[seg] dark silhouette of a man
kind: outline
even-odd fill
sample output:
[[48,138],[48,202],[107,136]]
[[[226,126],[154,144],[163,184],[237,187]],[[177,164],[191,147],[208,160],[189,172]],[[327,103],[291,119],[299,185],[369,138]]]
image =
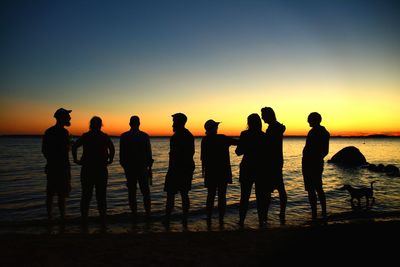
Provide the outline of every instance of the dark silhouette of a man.
[[226,203],[226,198],[227,184],[232,184],[232,173],[230,161],[229,147],[232,145],[237,145],[238,141],[235,139],[222,134],[217,134],[219,122],[215,122],[214,120],[209,120],[205,123],[204,127],[206,131],[206,136],[201,140],[201,149],[202,172],[204,179],[204,184],[207,189],[206,211],[207,215],[207,225],[210,226],[211,224],[212,213],[216,194],[218,191],[218,200],[219,222],[220,226],[223,226]]
[[267,202],[266,207],[267,207],[265,220],[267,220],[269,206],[271,201],[271,193],[276,189],[278,190],[280,202],[280,219],[282,223],[285,221],[285,213],[287,201],[287,195],[284,184],[283,179],[283,174],[282,172],[284,160],[283,159],[283,134],[287,128],[285,126],[277,121],[276,116],[274,110],[270,107],[265,107],[261,109],[262,117],[263,121],[268,124],[268,128],[266,130],[266,173],[267,177],[266,182]]
[[326,197],[323,188],[322,177],[324,162],[324,157],[329,153],[329,144],[330,134],[324,127],[320,125],[322,118],[320,114],[316,112],[311,112],[308,117],[308,122],[311,128],[307,136],[305,146],[303,150],[302,165],[302,170],[304,181],[305,189],[308,193],[309,202],[310,202],[313,220],[317,219],[317,194],[321,206],[323,218],[326,218]]
[[[106,196],[106,191],[108,179],[108,171],[107,166],[113,162],[115,151],[113,143],[108,135],[101,131],[102,121],[100,117],[94,116],[90,121],[90,130],[82,135],[74,144],[72,148],[72,153],[75,164],[82,165],[81,172],[81,185],[82,189],[81,204],[82,225],[86,225],[87,223],[89,209],[94,187],[96,190],[96,199],[100,218],[102,225],[105,225],[107,207]],[[83,151],[80,161],[77,157],[77,149],[83,145]]]
[[52,215],[53,199],[54,195],[58,195],[58,204],[61,220],[64,221],[65,217],[65,198],[68,197],[71,190],[71,180],[69,156],[70,145],[69,131],[63,127],[71,125],[70,121],[71,119],[70,115],[71,111],[61,108],[54,113],[54,117],[56,120],[56,124],[45,131],[42,142],[42,152],[47,162],[45,172],[47,176],[46,197],[46,201],[47,213],[49,221],[53,219]]
[[140,130],[140,118],[137,116],[131,116],[129,124],[131,128],[130,130],[122,134],[120,138],[120,163],[125,172],[127,182],[129,203],[132,214],[135,220],[137,212],[137,204],[136,197],[137,183],[139,183],[140,190],[143,196],[143,202],[147,217],[149,217],[151,212],[151,201],[149,183],[148,179],[153,163],[151,145],[148,134]]
[[168,227],[169,225],[171,213],[174,207],[175,195],[180,192],[182,200],[182,209],[183,215],[182,222],[184,226],[186,226],[188,213],[190,206],[190,202],[188,193],[191,189],[193,174],[195,167],[193,158],[195,150],[194,143],[194,137],[185,126],[187,119],[186,115],[182,113],[177,113],[172,115],[173,119],[173,123],[172,127],[174,132],[170,140],[169,165],[165,180],[164,191],[167,192],[166,209],[166,215],[164,221],[164,225]]

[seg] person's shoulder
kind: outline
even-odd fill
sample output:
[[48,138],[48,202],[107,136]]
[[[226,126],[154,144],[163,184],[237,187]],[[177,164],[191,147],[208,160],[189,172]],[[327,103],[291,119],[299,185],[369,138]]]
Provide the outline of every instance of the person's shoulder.
[[104,137],[104,138],[108,138],[109,140],[110,136],[108,134],[102,131],[100,131],[100,135]]
[[44,134],[47,135],[53,133],[55,129],[55,126],[54,125],[50,127],[45,130]]
[[126,137],[130,135],[130,131],[125,131],[127,132],[123,132],[120,136],[122,138]]
[[63,127],[58,127],[56,125],[52,126],[47,129],[46,128],[45,135],[58,135],[60,134],[67,135],[69,134],[68,130]]
[[330,134],[328,130],[323,126],[319,126],[321,127],[321,130],[325,135],[330,136]]
[[277,127],[282,133],[285,132],[286,128],[287,127],[283,124],[279,122],[277,122]]
[[183,131],[184,134],[193,138],[193,134],[187,129],[185,127],[184,133]]
[[145,132],[140,130],[138,131],[139,135],[140,135],[146,138],[149,138],[150,137],[149,134],[148,134]]

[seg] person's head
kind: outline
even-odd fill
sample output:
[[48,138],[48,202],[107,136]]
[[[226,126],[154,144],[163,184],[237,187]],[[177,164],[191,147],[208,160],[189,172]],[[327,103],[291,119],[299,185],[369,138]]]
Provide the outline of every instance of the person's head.
[[218,130],[218,126],[220,122],[215,122],[214,120],[210,119],[209,121],[208,119],[204,125],[204,129],[205,127],[206,133],[207,135],[212,134],[216,134]]
[[322,118],[320,114],[316,112],[311,112],[313,113],[310,113],[307,120],[310,126],[310,127],[314,127],[320,125],[320,124],[322,120]]
[[135,115],[136,116],[131,116],[129,125],[130,125],[131,128],[139,128],[140,124],[140,119],[139,117]]
[[102,119],[100,117],[96,116],[94,116],[90,121],[90,127],[89,125],[90,130],[96,131],[100,131],[100,130],[102,126]]
[[265,107],[261,109],[262,117],[262,118],[264,122],[269,124],[269,123],[277,121],[276,120],[276,116],[274,110],[270,107]]
[[262,126],[261,119],[259,115],[255,113],[251,114],[247,118],[248,130],[253,131],[262,131]]
[[182,129],[184,128],[187,121],[187,118],[185,114],[181,113],[176,113],[172,115],[173,119],[173,123],[172,127],[174,132],[175,132],[180,129]]
[[54,118],[56,119],[57,123],[63,126],[69,126],[71,125],[70,121],[71,119],[70,112],[71,114],[72,110],[67,110],[63,108],[59,108],[54,114]]

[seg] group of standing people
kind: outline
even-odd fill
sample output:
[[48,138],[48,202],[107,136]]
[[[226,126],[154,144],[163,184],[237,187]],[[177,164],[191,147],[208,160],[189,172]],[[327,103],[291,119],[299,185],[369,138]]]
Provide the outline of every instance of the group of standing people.
[[[239,226],[244,225],[252,188],[255,184],[255,190],[259,225],[263,226],[267,221],[272,191],[278,190],[280,202],[280,220],[284,223],[287,198],[282,172],[283,166],[283,135],[286,129],[284,125],[278,122],[272,108],[264,106],[261,110],[261,117],[255,113],[249,115],[247,119],[248,128],[237,139],[218,133],[219,122],[208,120],[204,126],[206,133],[201,142],[201,151],[202,173],[207,191],[206,209],[207,225],[211,225],[215,198],[218,194],[219,225],[223,225],[226,206],[227,185],[232,183],[232,173],[230,161],[229,146],[237,146],[235,151],[238,156],[243,156],[240,166],[239,182],[241,191],[239,213]],[[71,148],[74,162],[82,166],[80,175],[82,191],[80,207],[83,225],[87,223],[89,209],[94,187],[101,222],[105,225],[107,212],[106,192],[108,177],[107,166],[114,161],[115,149],[109,136],[101,131],[102,119],[96,116],[91,119],[89,131],[85,133],[75,142],[71,142],[69,132],[63,127],[70,126],[71,110],[60,108],[55,113],[56,124],[45,131],[42,144],[42,151],[46,159],[47,189],[46,205],[49,220],[52,220],[53,197],[57,194],[61,220],[65,220],[65,199],[71,191],[71,182],[69,154]],[[173,123],[172,127],[174,132],[170,139],[169,163],[164,186],[166,194],[166,203],[164,225],[169,226],[171,214],[174,208],[176,194],[180,193],[182,201],[182,224],[186,227],[190,205],[189,193],[191,189],[195,164],[193,158],[195,150],[194,137],[186,127],[187,117],[182,113],[172,114]],[[140,130],[140,120],[138,116],[131,116],[129,124],[131,129],[120,136],[120,163],[124,170],[127,182],[129,206],[134,220],[136,220],[137,209],[136,194],[138,184],[143,197],[143,201],[146,217],[150,217],[151,213],[150,180],[153,162],[150,139],[147,133]],[[326,217],[326,202],[322,184],[323,160],[329,149],[329,132],[320,124],[322,119],[319,113],[313,112],[307,117],[311,128],[307,136],[306,144],[303,150],[302,167],[305,189],[308,193],[313,219],[317,219],[317,200],[321,201],[322,217]],[[263,133],[261,119],[268,124],[267,130]],[[80,159],[78,159],[78,150],[81,146],[83,150]]]

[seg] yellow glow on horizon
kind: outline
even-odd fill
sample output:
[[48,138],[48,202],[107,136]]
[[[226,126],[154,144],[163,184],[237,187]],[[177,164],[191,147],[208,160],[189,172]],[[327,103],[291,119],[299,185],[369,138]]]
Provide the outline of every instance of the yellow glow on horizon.
[[[331,135],[357,135],[380,134],[400,135],[400,95],[397,90],[400,81],[374,81],[338,82],[337,80],[327,81],[313,81],[299,80],[290,82],[272,83],[254,82],[248,85],[242,83],[233,85],[217,83],[204,88],[196,87],[191,89],[193,94],[179,97],[167,95],[151,100],[135,102],[135,95],[111,95],[106,99],[96,99],[89,103],[51,103],[14,99],[3,99],[0,114],[0,134],[42,134],[44,130],[54,124],[53,112],[60,107],[73,109],[70,131],[72,135],[79,135],[87,131],[90,118],[95,115],[102,117],[104,126],[102,130],[111,135],[119,135],[130,128],[128,124],[131,115],[138,115],[141,119],[141,129],[153,136],[167,136],[172,134],[172,120],[171,115],[177,112],[184,112],[188,117],[187,128],[195,135],[204,135],[204,122],[210,118],[220,122],[219,133],[236,136],[247,127],[246,122],[247,116],[252,113],[260,113],[260,109],[265,106],[270,106],[274,108],[278,120],[286,126],[286,135],[306,135],[309,130],[307,119],[309,113],[315,111],[319,112],[323,118],[322,124],[330,131]],[[268,126],[263,124],[264,129]]]

